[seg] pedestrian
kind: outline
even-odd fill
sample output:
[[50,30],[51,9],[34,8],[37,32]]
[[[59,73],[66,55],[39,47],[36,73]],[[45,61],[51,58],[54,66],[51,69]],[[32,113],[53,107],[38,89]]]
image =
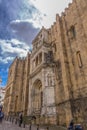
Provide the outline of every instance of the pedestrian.
[[22,113],[23,112],[19,113],[19,125],[21,128],[21,125],[23,121],[23,118]]
[[2,119],[4,118],[4,113],[2,112],[2,108],[0,108],[0,123],[2,123]]
[[69,130],[74,130],[74,125],[73,118],[70,122],[68,129]]

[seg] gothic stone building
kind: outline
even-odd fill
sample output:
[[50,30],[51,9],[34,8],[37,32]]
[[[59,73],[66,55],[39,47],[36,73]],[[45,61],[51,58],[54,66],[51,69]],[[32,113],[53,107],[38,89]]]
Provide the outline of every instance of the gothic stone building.
[[29,70],[30,72],[29,68],[31,67],[29,67],[30,63],[29,65],[30,61],[30,55],[29,53],[25,59],[17,58],[17,56],[9,68],[9,71],[7,84],[5,97],[4,104],[4,113],[7,115],[16,115],[20,112],[22,111],[25,115],[27,114],[28,102],[28,95],[29,81],[28,83],[29,79],[28,81],[29,77]]
[[[57,15],[56,16],[56,22],[52,25],[50,29],[44,29],[43,27],[41,31],[33,41],[33,48],[30,60],[31,64],[30,65],[30,77],[29,82],[30,86],[29,90],[29,105],[28,114],[30,114],[39,115],[42,120],[46,123],[48,122],[52,123],[63,124],[68,123],[73,117],[75,120],[75,122],[84,123],[86,124],[87,118],[86,114],[87,110],[87,76],[86,78],[87,68],[86,70],[87,62],[86,64],[87,58],[86,54],[87,52],[87,19],[86,15],[87,13],[87,2],[86,0],[80,1],[82,0],[74,0],[72,4],[69,5],[69,8],[66,8],[64,14],[63,12],[61,16]],[[38,116],[37,119],[39,119]]]
[[65,10],[61,15],[62,16],[56,15],[56,20],[52,26],[48,29],[42,28],[41,30],[32,42],[33,48],[32,52],[30,56],[30,62],[29,83],[28,88],[29,86],[28,108],[27,114],[31,116],[32,115],[36,117],[36,123],[53,124],[59,124],[61,125],[68,124],[71,119],[74,118],[75,122],[78,123],[83,123],[85,126],[87,123],[87,16],[86,18],[87,12],[87,0],[73,0],[73,1]]

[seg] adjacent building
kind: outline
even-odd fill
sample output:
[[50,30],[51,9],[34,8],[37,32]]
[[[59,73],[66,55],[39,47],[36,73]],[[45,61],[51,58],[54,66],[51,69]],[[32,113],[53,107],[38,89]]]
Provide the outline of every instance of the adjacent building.
[[1,88],[3,87],[0,87],[0,106],[3,106],[4,102],[5,92],[5,87]]
[[22,59],[17,57],[15,59],[11,65],[9,69],[8,79],[7,83],[6,92],[4,104],[5,108],[4,106],[4,111],[6,115],[16,115],[20,112],[23,112],[25,114],[27,113],[28,99],[28,92],[29,84],[28,80],[29,76],[29,70],[30,72],[29,68],[30,64],[29,65],[30,59],[30,54],[28,54],[26,58],[23,59],[22,57]]

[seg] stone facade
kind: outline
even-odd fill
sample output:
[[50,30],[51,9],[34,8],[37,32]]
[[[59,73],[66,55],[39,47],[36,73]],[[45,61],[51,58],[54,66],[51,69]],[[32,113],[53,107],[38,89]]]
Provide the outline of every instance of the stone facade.
[[87,10],[87,2],[86,0],[80,1],[82,0],[74,0],[72,4],[69,5],[69,8],[65,9],[65,12],[61,14],[63,15],[60,18],[57,14],[56,18],[56,22],[52,27],[52,33],[55,34],[54,36],[55,41],[54,43],[56,46],[56,52],[54,55],[54,56],[56,63],[56,88],[56,103],[58,116],[57,120],[59,124],[68,123],[71,118],[74,118],[76,123],[85,123],[86,125],[87,119],[86,113],[87,105],[87,81],[87,77],[86,75],[87,71],[86,67],[87,65],[86,60],[87,62],[87,28],[87,16],[86,18]]
[[29,83],[28,81],[29,77],[29,73],[30,69],[29,71],[30,54],[29,53],[25,59],[17,58],[15,58],[15,59],[11,65],[9,69],[8,79],[7,84],[5,98],[4,104],[5,108],[4,106],[4,111],[6,115],[10,115],[8,114],[12,115],[16,114],[22,111],[23,111],[23,112],[26,116],[27,111],[28,103],[27,105],[28,99],[28,93]]
[[[52,26],[48,29],[46,29],[43,27],[36,37],[32,42],[33,48],[32,52],[30,56],[30,62],[29,66],[25,65],[28,67],[25,71],[27,72],[28,70],[29,78],[26,78],[28,79],[23,81],[25,85],[27,80],[29,90],[28,103],[28,107],[27,114],[31,116],[32,115],[36,117],[36,123],[55,124],[63,125],[67,125],[72,118],[74,118],[76,124],[77,123],[82,123],[86,128],[87,120],[87,73],[87,19],[87,0],[73,0],[73,1],[65,10],[60,17],[57,13],[56,18],[56,20]],[[20,70],[20,75],[17,81],[17,82],[12,82],[9,75],[8,88],[9,90],[9,84],[12,92],[15,89],[12,84],[15,83],[17,84],[15,85],[19,90],[22,95],[23,88],[27,91],[26,87],[21,87],[22,83],[18,81],[20,81],[23,74],[24,69],[23,68],[22,61],[20,61],[21,65],[22,66],[17,69]],[[18,107],[16,108],[17,112],[20,108],[21,110],[20,103],[21,100],[17,100]],[[24,101],[26,102],[26,97]],[[19,95],[17,98],[19,99]],[[13,75],[11,78],[14,77]],[[13,78],[12,80],[15,81]],[[26,109],[27,107],[23,108]],[[14,105],[13,108],[15,108]],[[10,69],[9,72],[10,74]],[[18,74],[19,76],[19,71]],[[13,99],[8,99],[11,100]]]
[[36,118],[36,123],[48,123],[47,119],[48,121],[49,119],[50,123],[56,124],[56,114],[55,97],[55,82],[54,63],[52,61],[53,59],[52,55],[53,56],[52,50],[50,46],[49,39],[48,40],[49,35],[48,30],[47,30],[43,27],[39,33],[34,40],[32,44],[33,44],[33,49],[30,58],[30,69],[29,88],[29,108],[28,115],[34,115]]
[[5,94],[5,86],[4,88],[0,87],[0,106],[3,106]]
[[64,14],[63,12],[61,16],[56,15],[56,21],[53,26],[52,24],[51,31],[51,36],[53,43],[52,41],[53,47],[53,51],[56,47],[56,49],[54,52],[55,65],[56,83],[56,89],[55,93],[56,97],[56,103],[57,115],[58,115],[57,119],[57,123],[60,124],[64,124],[69,122],[71,118],[74,118],[76,123],[83,123],[87,124],[87,118],[86,114],[87,106],[87,77],[86,75],[87,71],[86,67],[87,65],[86,60],[87,62],[87,28],[87,16],[86,18],[87,10],[87,2],[86,0],[80,1],[82,0],[74,0],[72,4],[69,5],[69,8],[66,8]]

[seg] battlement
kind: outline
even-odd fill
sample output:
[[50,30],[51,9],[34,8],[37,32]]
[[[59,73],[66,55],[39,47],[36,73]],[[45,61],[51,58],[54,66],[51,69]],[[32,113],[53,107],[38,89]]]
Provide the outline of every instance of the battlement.
[[74,0],[72,2],[68,4],[68,5],[65,9],[61,14],[60,16],[62,17],[63,16],[67,14],[67,12],[69,12],[74,4]]

